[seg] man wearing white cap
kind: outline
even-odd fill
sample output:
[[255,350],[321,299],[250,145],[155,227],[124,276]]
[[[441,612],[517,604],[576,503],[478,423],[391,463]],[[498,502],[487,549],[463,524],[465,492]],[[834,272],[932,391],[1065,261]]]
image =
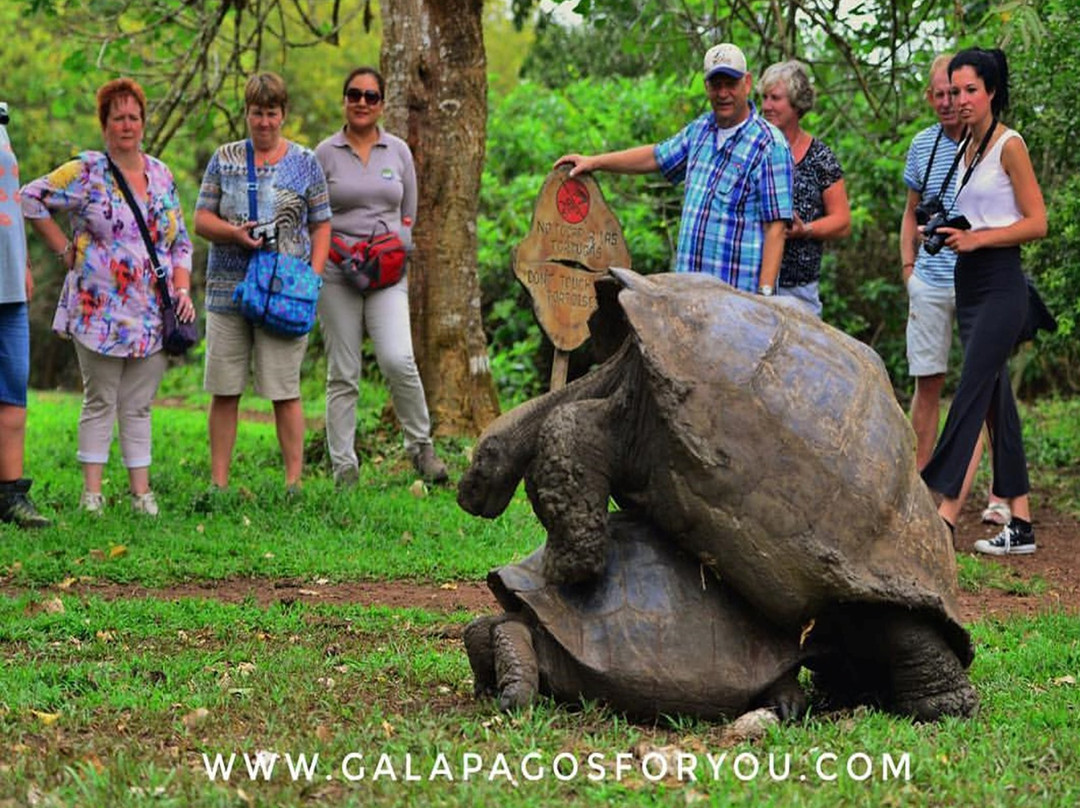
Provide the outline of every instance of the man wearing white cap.
[[555,165],[572,164],[571,176],[584,172],[603,171],[632,174],[660,171],[673,183],[686,182],[675,268],[675,272],[707,272],[744,291],[773,295],[783,251],[786,225],[792,216],[792,158],[784,136],[760,116],[749,99],[753,83],[742,51],[731,43],[714,45],[704,56],[704,78],[711,109],[664,142],[590,156],[571,154],[560,158]]

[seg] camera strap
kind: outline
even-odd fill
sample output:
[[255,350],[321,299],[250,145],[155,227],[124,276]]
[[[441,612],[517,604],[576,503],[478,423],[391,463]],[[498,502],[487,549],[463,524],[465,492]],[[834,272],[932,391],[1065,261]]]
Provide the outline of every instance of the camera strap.
[[[948,210],[950,213],[961,192],[969,180],[974,170],[981,160],[998,123],[995,117],[980,143],[971,163],[966,169],[954,196],[953,201]],[[969,129],[958,146],[956,154],[949,171],[942,184],[938,197],[944,201],[946,191],[965,152],[971,141],[972,134]]]
[[934,163],[935,157],[942,138],[944,135],[944,128],[939,123],[939,130],[931,151],[928,161],[926,165],[922,182],[920,188],[920,194],[924,194],[926,190],[930,172]]

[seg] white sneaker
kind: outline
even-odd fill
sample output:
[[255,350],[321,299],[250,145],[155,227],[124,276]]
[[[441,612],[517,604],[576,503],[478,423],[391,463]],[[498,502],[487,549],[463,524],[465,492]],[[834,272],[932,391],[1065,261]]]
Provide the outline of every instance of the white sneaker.
[[142,494],[131,494],[131,500],[132,510],[136,513],[152,517],[157,517],[159,513],[159,508],[154,495],[153,491],[148,491]]
[[103,494],[99,492],[91,492],[83,490],[80,500],[79,507],[86,512],[101,516],[104,510],[105,502]]

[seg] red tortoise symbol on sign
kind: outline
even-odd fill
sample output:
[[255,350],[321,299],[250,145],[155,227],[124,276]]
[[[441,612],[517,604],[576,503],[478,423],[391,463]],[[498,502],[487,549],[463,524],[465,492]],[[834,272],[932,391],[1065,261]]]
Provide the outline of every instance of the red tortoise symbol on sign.
[[570,224],[577,224],[584,220],[589,212],[590,201],[588,191],[582,182],[575,178],[571,178],[562,183],[557,192],[556,199],[557,208],[563,219]]

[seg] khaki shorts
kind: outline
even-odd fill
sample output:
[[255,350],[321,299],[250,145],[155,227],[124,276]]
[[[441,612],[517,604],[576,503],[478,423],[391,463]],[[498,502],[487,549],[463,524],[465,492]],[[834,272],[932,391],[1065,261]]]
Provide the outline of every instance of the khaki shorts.
[[931,286],[912,273],[908,280],[909,311],[906,330],[907,354],[910,376],[921,377],[946,373],[953,336],[953,323],[955,315],[955,291],[952,285],[944,287]]
[[213,395],[228,396],[243,395],[249,379],[249,372],[253,370],[256,394],[272,401],[286,401],[300,398],[300,371],[307,344],[307,336],[292,338],[278,337],[252,325],[240,315],[206,312],[206,341],[204,379],[204,389]]

